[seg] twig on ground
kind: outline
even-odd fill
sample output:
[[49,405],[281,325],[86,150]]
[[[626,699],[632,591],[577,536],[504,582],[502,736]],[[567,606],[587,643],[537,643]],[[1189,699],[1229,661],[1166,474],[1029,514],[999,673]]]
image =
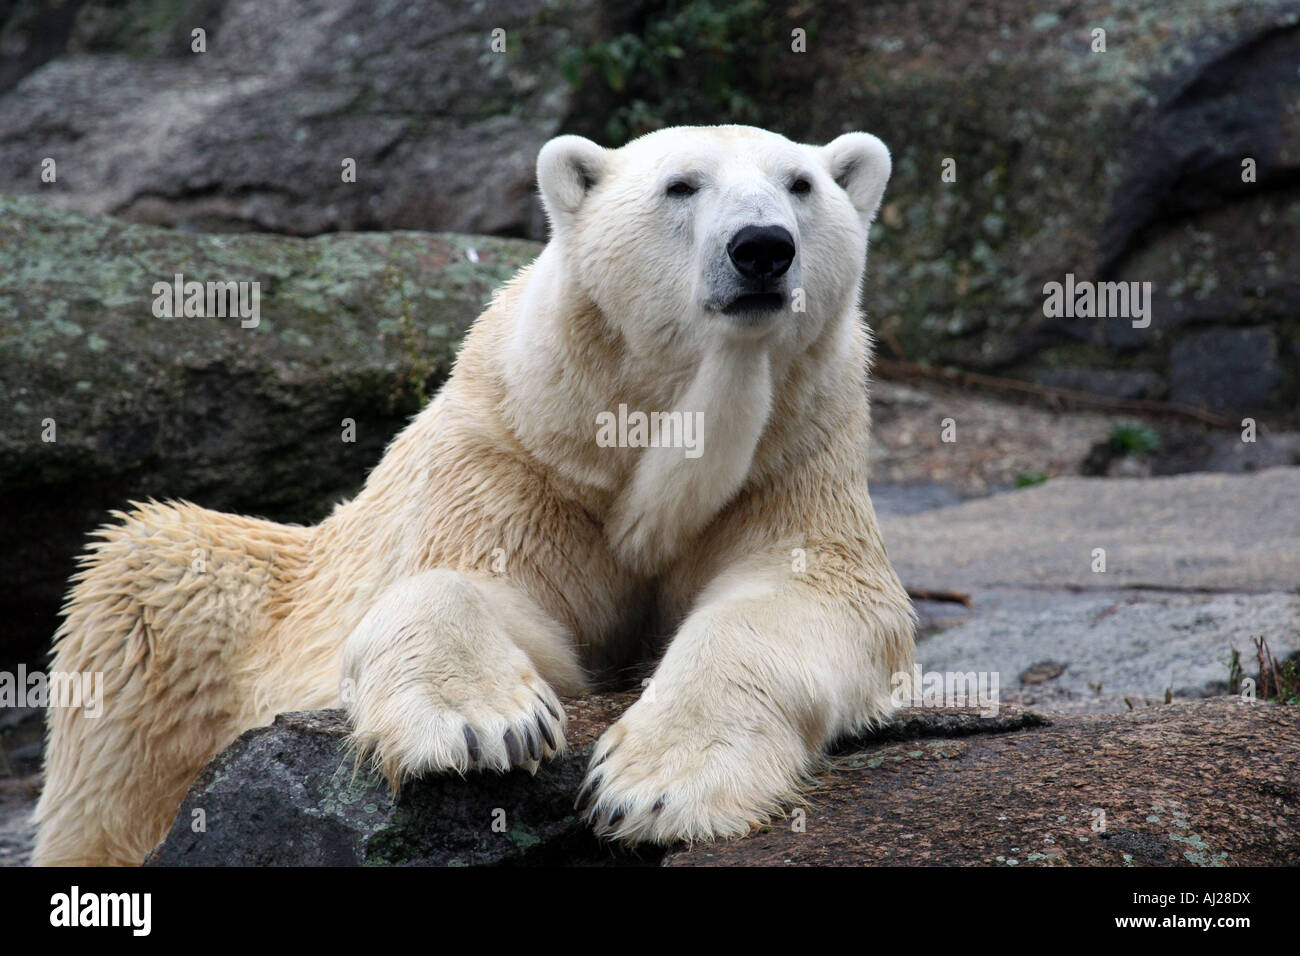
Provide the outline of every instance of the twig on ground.
[[953,590],[936,589],[907,588],[907,594],[914,600],[922,600],[959,603],[967,607],[972,607],[972,600],[969,594]]

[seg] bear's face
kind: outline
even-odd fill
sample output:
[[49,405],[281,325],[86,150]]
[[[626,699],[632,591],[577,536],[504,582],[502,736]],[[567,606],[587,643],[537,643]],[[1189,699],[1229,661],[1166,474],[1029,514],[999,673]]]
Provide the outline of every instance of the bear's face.
[[889,152],[876,137],[863,133],[848,133],[824,147],[800,145],[761,129],[734,126],[672,128],[649,134],[617,150],[606,150],[581,137],[563,136],[545,145],[538,160],[538,182],[552,226],[552,238],[582,290],[635,346],[705,348],[718,338],[773,341],[805,348],[820,336],[827,323],[853,309],[865,263],[868,228],[878,208],[890,170]]

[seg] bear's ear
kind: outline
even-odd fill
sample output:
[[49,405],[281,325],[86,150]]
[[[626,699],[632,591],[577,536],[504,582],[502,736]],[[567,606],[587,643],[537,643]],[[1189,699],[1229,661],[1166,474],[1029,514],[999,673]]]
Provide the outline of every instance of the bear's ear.
[[891,161],[888,149],[880,139],[873,135],[861,132],[850,132],[840,136],[823,148],[831,176],[848,194],[856,209],[868,224],[874,219],[891,173]]
[[589,140],[579,136],[565,135],[553,139],[544,145],[538,156],[537,167],[537,179],[544,206],[553,228],[566,224],[580,207],[589,192],[602,178],[606,162],[606,150]]

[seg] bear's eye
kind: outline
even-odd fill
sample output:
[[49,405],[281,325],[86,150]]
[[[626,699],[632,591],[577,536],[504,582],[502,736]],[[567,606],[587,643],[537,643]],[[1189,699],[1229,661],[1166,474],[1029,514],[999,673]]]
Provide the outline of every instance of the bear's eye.
[[668,196],[675,197],[687,197],[692,195],[697,192],[697,188],[690,183],[682,180],[678,180],[671,183],[667,188],[666,192]]
[[790,191],[796,195],[805,195],[811,192],[811,184],[806,178],[800,177],[794,180],[790,186]]

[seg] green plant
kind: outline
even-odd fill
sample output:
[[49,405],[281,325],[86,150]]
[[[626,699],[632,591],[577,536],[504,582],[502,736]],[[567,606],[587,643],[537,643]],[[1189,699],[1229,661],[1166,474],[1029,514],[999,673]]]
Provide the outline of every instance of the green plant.
[[1118,453],[1141,456],[1153,454],[1161,449],[1161,441],[1159,433],[1149,426],[1137,424],[1117,424],[1111,429],[1110,442],[1113,449]]
[[421,340],[424,332],[415,319],[405,280],[396,268],[388,267],[384,272],[397,297],[398,315],[395,321],[381,322],[381,328],[385,326],[392,327],[398,334],[407,354],[409,365],[406,382],[421,409],[428,401],[427,383],[435,368]]
[[1046,482],[1050,477],[1048,473],[1037,471],[1023,473],[1017,476],[1015,483],[1017,488],[1031,487]]
[[770,41],[776,18],[764,0],[690,0],[680,3],[659,1],[646,6],[642,30],[622,34],[573,52],[560,64],[566,78],[576,88],[595,81],[603,86],[606,95],[618,103],[609,114],[604,133],[611,145],[618,145],[641,134],[682,121],[754,123],[759,117],[758,107],[744,90],[759,88],[764,52],[776,49]]
[[[1262,636],[1252,639],[1256,652],[1256,659],[1259,670],[1255,683],[1255,692],[1258,699],[1290,705],[1300,704],[1300,670],[1294,657],[1279,661],[1274,657],[1266,639]],[[1240,694],[1245,676],[1239,653],[1234,647],[1229,662],[1229,693]]]

